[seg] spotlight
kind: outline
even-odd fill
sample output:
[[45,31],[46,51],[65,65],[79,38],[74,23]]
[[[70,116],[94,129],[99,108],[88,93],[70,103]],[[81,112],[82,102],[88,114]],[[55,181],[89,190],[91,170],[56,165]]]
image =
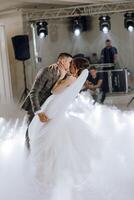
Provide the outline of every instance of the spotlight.
[[111,27],[110,18],[109,16],[103,16],[99,17],[99,19],[100,23],[99,21],[100,31],[103,31],[105,34],[109,32],[110,29],[111,31]]
[[75,36],[79,36],[81,33],[82,32],[87,31],[89,28],[89,22],[91,21],[89,17],[88,16],[88,20],[87,21],[87,16],[77,16],[79,17],[75,17],[71,18],[70,29],[74,34]]
[[133,32],[134,30],[134,13],[126,13],[124,16],[124,25],[126,29],[130,32]]
[[73,31],[75,36],[79,36],[83,29],[82,25],[79,19],[77,18],[78,19],[74,19],[73,26]]
[[48,23],[45,21],[41,21],[36,23],[37,29],[37,35],[41,38],[43,38],[47,36],[48,34],[48,26],[47,28]]

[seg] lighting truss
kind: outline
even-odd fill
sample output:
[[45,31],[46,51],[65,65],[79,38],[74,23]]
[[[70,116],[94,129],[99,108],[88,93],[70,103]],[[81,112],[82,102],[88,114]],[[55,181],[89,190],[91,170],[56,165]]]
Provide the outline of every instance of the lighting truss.
[[108,3],[104,3],[92,5],[91,4],[87,5],[77,6],[63,8],[47,9],[21,9],[21,10],[26,21],[35,21],[41,19],[55,19],[64,18],[73,17],[81,15],[82,16],[86,16],[91,15],[89,16],[97,15],[113,13],[116,13],[130,11],[134,11],[134,1],[128,1],[126,2],[122,2]]

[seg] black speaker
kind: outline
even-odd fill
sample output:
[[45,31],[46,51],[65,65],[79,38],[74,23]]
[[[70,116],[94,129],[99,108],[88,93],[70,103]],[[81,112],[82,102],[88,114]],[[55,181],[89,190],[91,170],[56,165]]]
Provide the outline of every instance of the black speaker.
[[15,56],[15,58],[18,60],[24,61],[30,58],[29,44],[29,40],[28,35],[17,35],[13,37],[12,36],[12,40]]

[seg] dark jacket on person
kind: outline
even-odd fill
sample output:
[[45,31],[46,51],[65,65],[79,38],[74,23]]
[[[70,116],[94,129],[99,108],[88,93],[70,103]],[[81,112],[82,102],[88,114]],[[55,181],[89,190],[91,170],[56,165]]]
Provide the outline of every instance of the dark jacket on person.
[[42,69],[43,70],[39,71],[36,77],[33,85],[28,95],[24,101],[24,102],[21,107],[23,109],[27,111],[32,110],[33,112],[34,113],[42,108],[41,107],[41,106],[45,101],[51,94],[51,92],[52,88],[60,77],[60,72],[57,64],[54,64],[50,66]]
[[117,54],[118,53],[116,48],[112,46],[110,47],[106,47],[102,49],[101,54],[101,62],[104,63],[114,63],[114,58],[115,54]]

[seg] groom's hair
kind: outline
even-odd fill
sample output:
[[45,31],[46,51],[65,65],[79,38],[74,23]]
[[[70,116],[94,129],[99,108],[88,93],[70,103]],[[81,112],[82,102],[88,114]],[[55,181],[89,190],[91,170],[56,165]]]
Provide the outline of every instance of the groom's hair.
[[64,52],[62,53],[60,53],[58,57],[58,61],[60,59],[66,58],[70,58],[68,57],[72,58],[72,55],[68,53]]

